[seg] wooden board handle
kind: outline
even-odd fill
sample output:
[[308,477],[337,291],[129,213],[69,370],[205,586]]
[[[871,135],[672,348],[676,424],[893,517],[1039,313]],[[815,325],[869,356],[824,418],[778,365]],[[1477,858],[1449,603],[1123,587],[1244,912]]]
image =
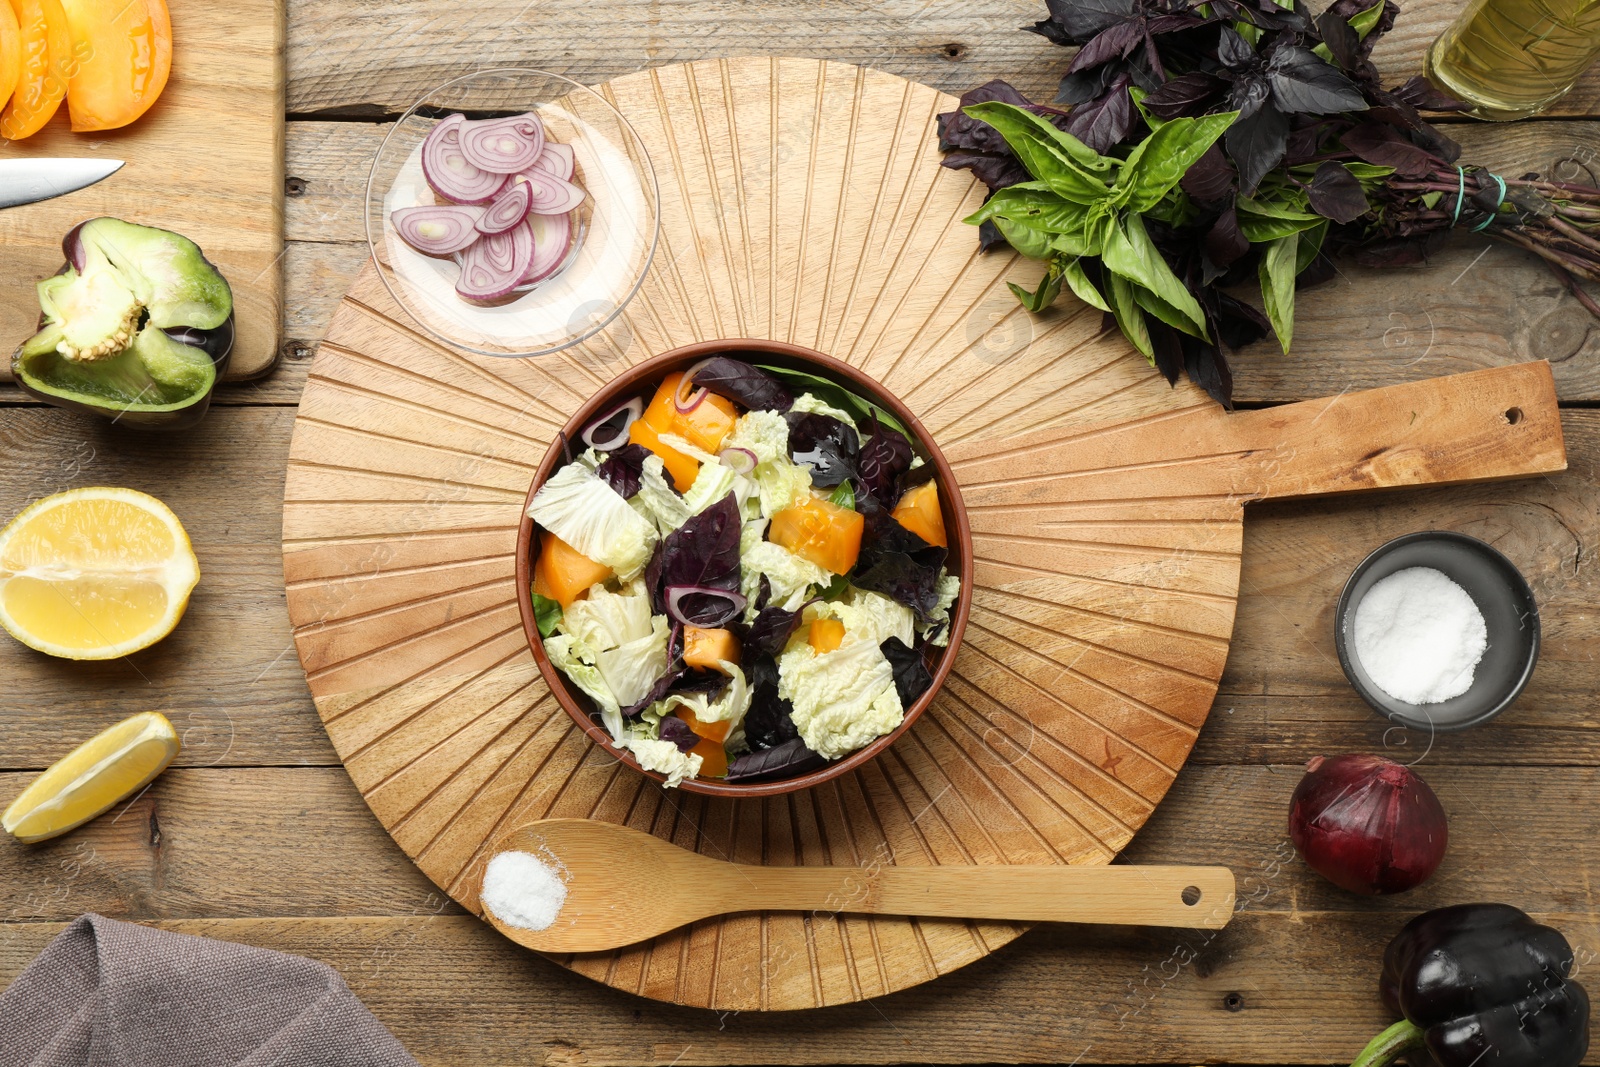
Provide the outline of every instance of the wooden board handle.
[[1537,361],[1431,379],[1231,415],[1227,421],[1228,433],[1250,451],[1240,462],[1241,493],[1252,499],[1310,496],[1353,490],[1524,477],[1566,469],[1566,460],[1555,388],[1548,361]]

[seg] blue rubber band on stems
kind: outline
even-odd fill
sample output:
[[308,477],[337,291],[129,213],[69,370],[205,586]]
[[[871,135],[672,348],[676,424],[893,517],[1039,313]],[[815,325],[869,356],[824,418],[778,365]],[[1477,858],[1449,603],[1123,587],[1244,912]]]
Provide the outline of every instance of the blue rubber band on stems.
[[[1491,225],[1505,201],[1507,190],[1505,180],[1498,175],[1486,170],[1479,171],[1486,174],[1496,182],[1498,187],[1498,202],[1480,223],[1471,228],[1473,232],[1481,232]],[[1458,195],[1452,218],[1452,227],[1458,224],[1465,197],[1465,170],[1458,164]]]

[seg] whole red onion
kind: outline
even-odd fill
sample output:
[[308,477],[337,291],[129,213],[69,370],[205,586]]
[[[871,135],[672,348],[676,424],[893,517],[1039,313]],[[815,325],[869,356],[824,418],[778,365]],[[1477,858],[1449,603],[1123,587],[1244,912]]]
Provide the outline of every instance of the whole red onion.
[[1328,759],[1313,757],[1290,802],[1289,829],[1294,846],[1310,867],[1337,885],[1352,892],[1372,895],[1401,892],[1419,885],[1432,875],[1444,857],[1448,841],[1447,816],[1433,790],[1409,767],[1377,755],[1353,754]]

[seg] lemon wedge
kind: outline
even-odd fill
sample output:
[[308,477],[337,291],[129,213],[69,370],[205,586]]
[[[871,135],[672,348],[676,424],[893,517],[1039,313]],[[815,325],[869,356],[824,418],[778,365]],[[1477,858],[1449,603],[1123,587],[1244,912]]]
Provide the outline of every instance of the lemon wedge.
[[47,497],[26,508],[0,534],[0,623],[14,638],[41,652],[68,659],[93,660],[117,658],[150,646],[174,630],[199,579],[199,565],[182,524],[168,507],[151,496],[129,489],[97,487],[77,489]]
[[144,787],[170,765],[181,749],[180,739],[169,720],[157,711],[137,714],[91,738],[44,772],[0,816],[0,826],[23,842],[30,843],[58,836],[91,820]]

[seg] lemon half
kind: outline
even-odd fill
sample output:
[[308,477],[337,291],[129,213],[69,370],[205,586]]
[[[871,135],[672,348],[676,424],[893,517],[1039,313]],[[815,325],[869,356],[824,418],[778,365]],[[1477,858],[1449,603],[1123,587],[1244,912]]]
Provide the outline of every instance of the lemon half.
[[118,658],[154,644],[175,628],[199,579],[199,567],[187,534],[175,514],[156,498],[133,490],[92,486],[50,496],[26,508],[0,534],[0,625],[19,641],[39,651],[68,659],[94,660]]
[[157,712],[139,713],[93,737],[45,771],[0,816],[0,826],[24,842],[32,843],[60,835],[92,819],[147,785],[171,763],[181,749],[180,739],[167,717]]

